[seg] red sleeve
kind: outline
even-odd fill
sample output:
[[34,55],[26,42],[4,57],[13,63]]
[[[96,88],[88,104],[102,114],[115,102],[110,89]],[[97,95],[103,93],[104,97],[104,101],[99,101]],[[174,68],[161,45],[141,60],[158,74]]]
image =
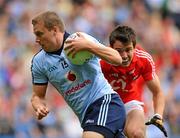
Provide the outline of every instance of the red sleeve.
[[146,82],[147,81],[154,79],[156,73],[155,72],[155,65],[153,60],[151,56],[148,54],[146,59],[145,57],[143,60],[143,67],[142,76]]

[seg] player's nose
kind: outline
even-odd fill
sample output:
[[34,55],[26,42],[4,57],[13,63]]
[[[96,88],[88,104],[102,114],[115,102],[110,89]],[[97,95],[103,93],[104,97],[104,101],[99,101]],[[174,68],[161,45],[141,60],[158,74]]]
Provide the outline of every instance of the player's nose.
[[121,53],[121,57],[126,58],[127,56],[127,52],[126,51],[122,51]]

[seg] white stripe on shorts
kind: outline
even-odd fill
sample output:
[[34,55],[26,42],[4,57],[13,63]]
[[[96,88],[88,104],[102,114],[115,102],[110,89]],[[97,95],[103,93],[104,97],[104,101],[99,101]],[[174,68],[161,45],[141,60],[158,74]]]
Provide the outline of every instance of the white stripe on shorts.
[[104,98],[104,99],[101,105],[98,119],[97,125],[105,126],[105,125],[107,118],[108,112],[109,104],[111,100],[111,94],[107,94],[109,95],[105,95]]

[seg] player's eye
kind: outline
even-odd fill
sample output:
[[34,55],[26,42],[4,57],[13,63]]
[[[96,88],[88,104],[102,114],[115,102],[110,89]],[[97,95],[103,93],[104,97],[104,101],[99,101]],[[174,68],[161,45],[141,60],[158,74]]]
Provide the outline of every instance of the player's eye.
[[124,51],[122,50],[124,49],[120,48],[115,49],[120,53]]
[[38,37],[41,37],[43,34],[43,32],[37,32],[34,34]]
[[129,52],[133,51],[132,50],[132,48],[128,48],[124,51]]
[[126,52],[128,53],[132,51],[134,49],[131,47],[127,48],[124,48],[116,49],[119,53]]

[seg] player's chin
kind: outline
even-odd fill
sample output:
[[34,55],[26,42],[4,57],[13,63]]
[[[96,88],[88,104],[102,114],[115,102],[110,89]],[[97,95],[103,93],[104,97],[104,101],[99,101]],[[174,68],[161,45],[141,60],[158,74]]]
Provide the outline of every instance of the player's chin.
[[126,66],[125,67],[130,65],[130,64],[129,60],[128,62],[122,62],[122,66]]

